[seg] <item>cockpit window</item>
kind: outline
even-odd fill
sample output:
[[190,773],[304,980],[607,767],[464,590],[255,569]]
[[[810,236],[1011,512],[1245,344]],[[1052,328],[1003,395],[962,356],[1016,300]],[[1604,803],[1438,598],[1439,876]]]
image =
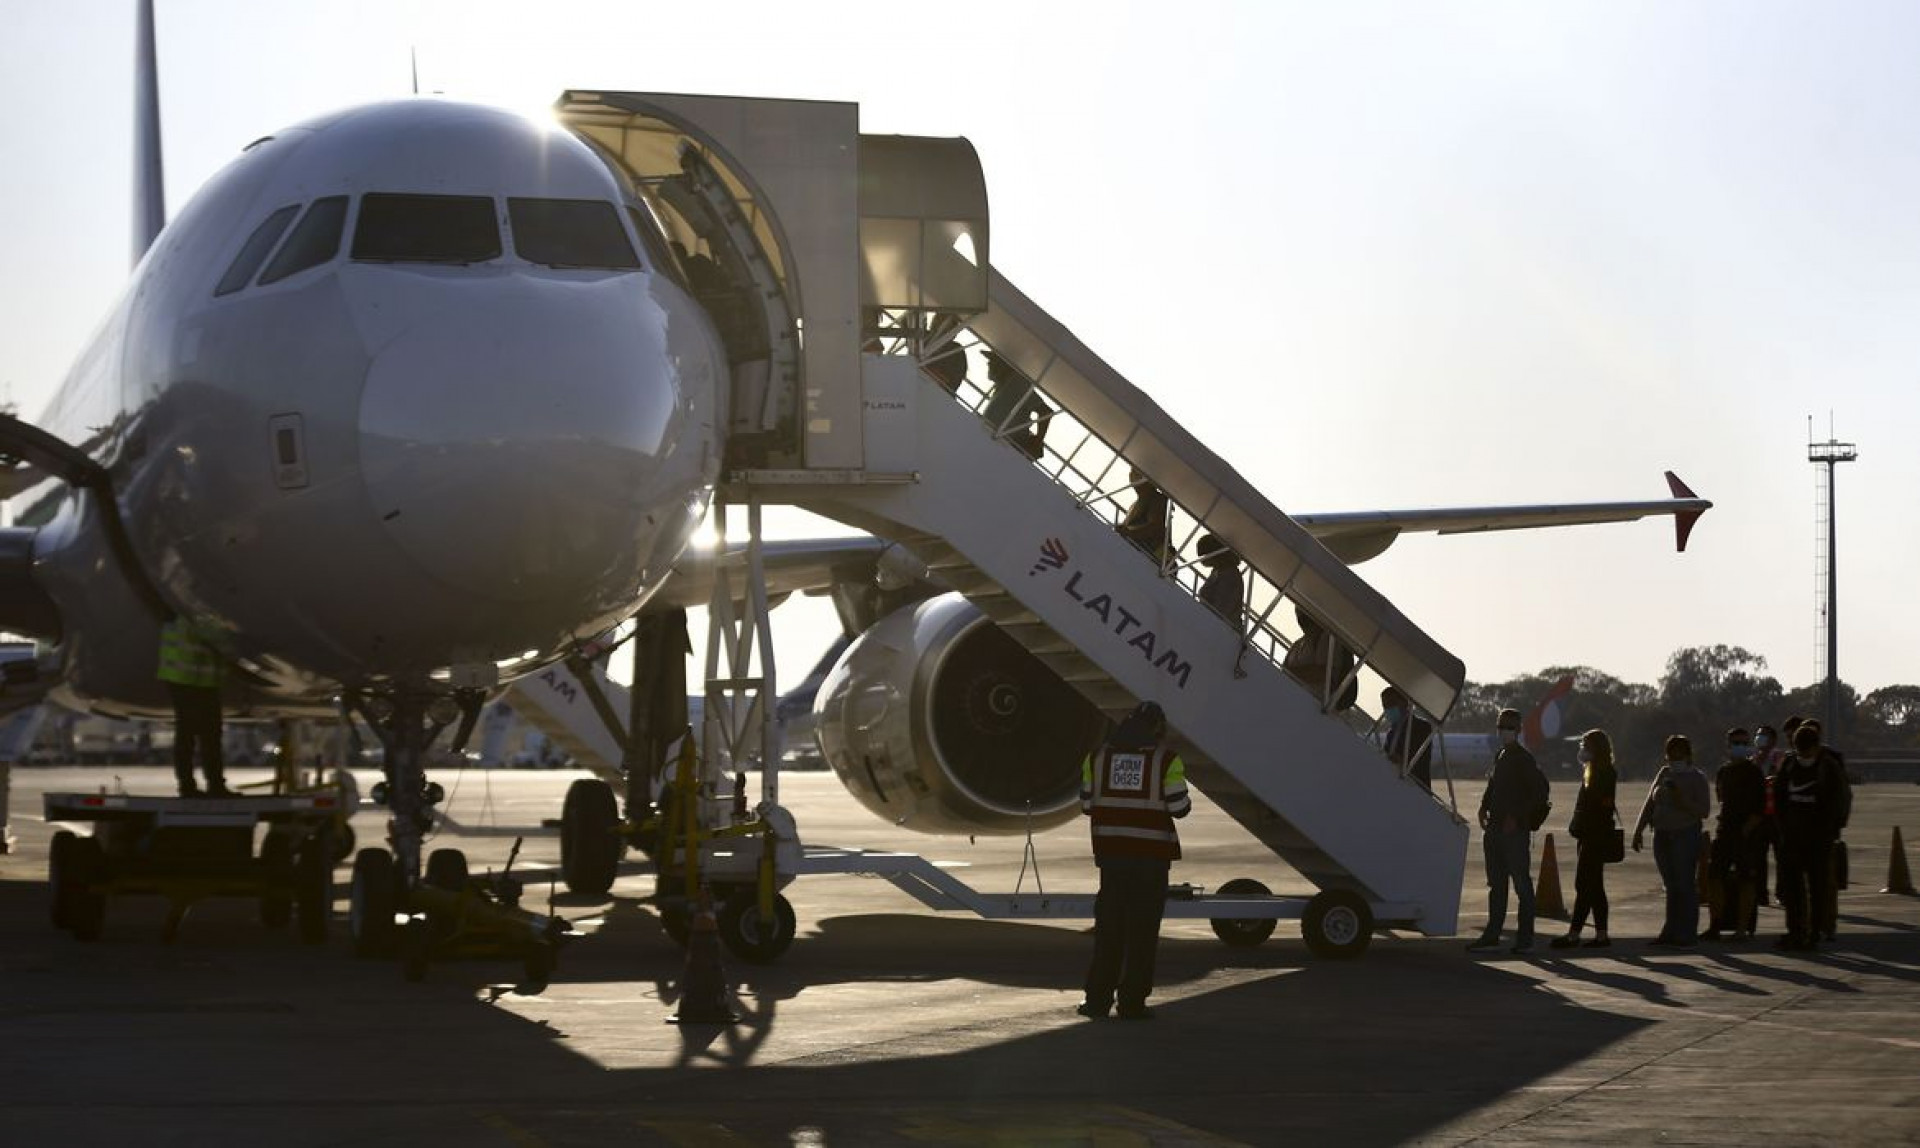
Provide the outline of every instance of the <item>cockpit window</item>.
[[508,209],[516,254],[527,261],[562,268],[586,268],[635,271],[642,267],[612,203],[592,200],[508,198]]
[[217,284],[213,293],[217,297],[239,291],[251,280],[299,210],[298,204],[278,208],[256,227]]
[[493,200],[485,197],[370,193],[362,197],[351,253],[354,260],[466,264],[488,261],[501,256],[501,246]]
[[274,283],[304,270],[330,262],[338,252],[347,212],[347,199],[343,196],[323,198],[315,201],[259,279],[261,285]]
[[685,288],[686,282],[684,270],[670,247],[664,231],[657,218],[648,207],[631,205],[626,208],[629,218],[647,253],[650,266],[657,272],[662,272]]

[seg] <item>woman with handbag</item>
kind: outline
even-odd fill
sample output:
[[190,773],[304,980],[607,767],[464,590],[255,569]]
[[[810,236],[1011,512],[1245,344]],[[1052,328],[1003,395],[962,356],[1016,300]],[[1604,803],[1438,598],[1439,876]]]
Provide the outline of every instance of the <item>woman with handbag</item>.
[[1608,933],[1608,903],[1604,881],[1604,865],[1624,858],[1624,833],[1615,823],[1617,777],[1611,740],[1605,732],[1595,728],[1582,736],[1578,758],[1583,764],[1583,777],[1569,831],[1577,844],[1576,896],[1568,933],[1549,942],[1552,948],[1569,948],[1580,944],[1580,934],[1591,911],[1595,926],[1595,936],[1585,947],[1604,948],[1611,944]]

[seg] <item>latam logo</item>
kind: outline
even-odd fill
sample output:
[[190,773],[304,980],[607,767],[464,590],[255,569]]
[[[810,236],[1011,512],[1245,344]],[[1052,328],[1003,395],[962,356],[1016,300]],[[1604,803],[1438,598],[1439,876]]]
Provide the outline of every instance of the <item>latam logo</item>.
[[1040,556],[1030,570],[1030,577],[1047,572],[1063,569],[1070,556],[1063,543],[1056,538],[1047,538],[1040,548]]
[[[1086,584],[1082,570],[1073,569],[1063,584],[1062,591],[1084,609],[1093,613],[1132,649],[1154,667],[1163,671],[1183,690],[1188,686],[1192,663],[1183,659],[1171,645],[1164,643],[1156,632],[1144,626],[1139,616],[1117,602],[1108,593],[1096,593]],[[1069,557],[1067,550],[1057,539],[1050,538],[1042,545],[1039,558],[1030,572],[1030,576],[1065,568]]]

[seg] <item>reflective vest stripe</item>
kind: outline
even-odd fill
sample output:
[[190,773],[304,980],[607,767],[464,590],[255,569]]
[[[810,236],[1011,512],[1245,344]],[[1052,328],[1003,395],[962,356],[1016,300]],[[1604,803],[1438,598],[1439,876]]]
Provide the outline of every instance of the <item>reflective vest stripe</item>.
[[1110,838],[1125,837],[1159,842],[1165,840],[1166,836],[1164,832],[1150,829],[1143,829],[1111,825],[1095,826],[1093,831],[1096,838],[1106,837]]
[[190,624],[179,618],[163,625],[157,676],[160,680],[193,687],[212,688],[219,686],[220,664],[212,650],[192,632]]

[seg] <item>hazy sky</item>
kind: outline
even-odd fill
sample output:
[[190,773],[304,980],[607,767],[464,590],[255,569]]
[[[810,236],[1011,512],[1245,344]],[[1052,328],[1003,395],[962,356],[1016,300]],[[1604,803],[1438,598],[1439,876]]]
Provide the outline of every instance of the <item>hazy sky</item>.
[[[1920,535],[1908,514],[1920,486],[1920,154],[1920,5],[1894,3],[1636,3],[728,4],[284,3],[160,0],[158,19],[171,208],[252,139],[332,107],[407,94],[413,46],[424,90],[535,108],[569,86],[857,100],[865,131],[968,136],[987,171],[994,264],[1290,511],[1659,497],[1669,467],[1718,504],[1677,557],[1665,523],[1403,542],[1361,571],[1486,681],[1562,662],[1652,682],[1674,647],[1714,642],[1749,646],[1791,687],[1815,675],[1814,470],[1805,460],[1808,414],[1862,451],[1841,473],[1842,674],[1863,689],[1918,680]],[[0,380],[29,416],[37,413],[127,274],[133,0],[0,0],[0,251]],[[795,646],[781,676],[795,681],[810,650]]]

